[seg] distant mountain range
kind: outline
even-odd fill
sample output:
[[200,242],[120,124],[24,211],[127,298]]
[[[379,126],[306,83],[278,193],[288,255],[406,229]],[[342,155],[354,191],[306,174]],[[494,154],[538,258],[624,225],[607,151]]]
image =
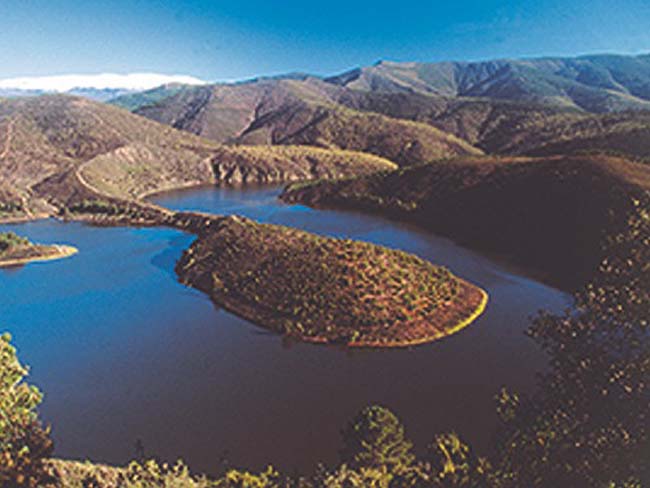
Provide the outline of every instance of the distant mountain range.
[[[138,91],[116,88],[107,88],[101,89],[89,87],[79,87],[61,92],[68,95],[83,97],[97,101],[104,102],[126,95],[134,93],[138,93]],[[52,91],[46,90],[28,90],[13,88],[0,89],[0,98],[14,98],[39,96],[53,93]]]
[[36,96],[53,93],[62,93],[76,96],[80,96],[97,101],[106,101],[120,96],[145,90],[169,83],[182,83],[189,86],[205,83],[197,78],[181,75],[166,75],[154,73],[139,73],[123,74],[103,73],[105,74],[40,76],[4,79],[0,80],[0,97],[11,98],[30,96]]
[[591,112],[607,112],[631,109],[650,109],[650,55],[632,56],[608,55],[595,55],[572,58],[547,58],[477,62],[407,63],[380,62],[371,67],[357,69],[326,79],[332,83],[356,89],[395,93],[415,93],[456,97],[481,97],[539,103],[576,108]]
[[546,58],[526,60],[505,60],[470,63],[402,63],[382,62],[329,78],[322,78],[300,74],[256,79],[238,83],[191,86],[172,84],[115,98],[109,102],[153,120],[223,143],[256,144],[303,144],[329,148],[351,149],[376,154],[402,165],[461,154],[489,153],[493,154],[546,155],[561,152],[606,151],[642,158],[650,157],[650,56],[624,56],[603,55],[572,58]]

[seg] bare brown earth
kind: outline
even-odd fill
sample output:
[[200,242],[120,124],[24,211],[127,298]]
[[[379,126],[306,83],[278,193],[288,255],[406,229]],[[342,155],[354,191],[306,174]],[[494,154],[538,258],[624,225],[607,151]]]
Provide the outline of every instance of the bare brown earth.
[[[276,182],[351,176],[396,167],[390,161],[361,153],[299,147],[260,151],[254,148],[224,147],[218,144],[149,120],[118,108],[68,96],[57,95],[0,101],[0,156],[0,222],[56,216],[76,218],[80,212],[71,212],[71,208],[82,209],[89,202],[95,201],[105,205],[132,209],[150,205],[140,199],[151,193],[208,183],[230,184]],[[272,158],[261,157],[268,153]]]

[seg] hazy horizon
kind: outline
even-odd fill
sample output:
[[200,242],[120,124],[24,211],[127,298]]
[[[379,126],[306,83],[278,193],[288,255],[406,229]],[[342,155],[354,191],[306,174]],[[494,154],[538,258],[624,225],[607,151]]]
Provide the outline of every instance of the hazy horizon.
[[[6,78],[0,78],[0,89],[64,92],[79,88],[110,89],[125,89],[137,91],[150,89],[167,84],[176,83],[193,85],[219,83],[237,83],[260,78],[287,75],[297,73],[316,76],[334,76],[356,68],[365,67],[360,64],[330,73],[322,74],[294,71],[279,73],[260,73],[242,78],[226,79],[201,79],[194,76],[190,73],[176,74],[136,72],[114,73],[107,72],[91,73],[69,73],[54,75],[21,76]],[[499,56],[492,58],[472,60],[466,59],[445,59],[431,62],[449,62],[470,63],[494,60],[501,60],[514,59],[518,60],[554,58],[577,58],[589,56],[650,56],[650,51],[636,53],[606,52],[560,56],[553,56],[547,55],[516,57]],[[398,63],[419,62],[425,63],[430,61],[424,60],[415,61],[411,60],[397,61],[389,59],[380,59],[371,64],[376,64],[380,62],[394,62]]]
[[144,0],[135,1],[117,0],[106,6],[72,0],[57,2],[5,0],[0,7],[0,55],[3,60],[0,79],[71,74],[133,73],[183,74],[207,81],[234,81],[293,72],[328,75],[371,64],[378,60],[430,62],[445,61],[479,61],[488,59],[571,56],[601,53],[636,54],[650,51],[650,4],[641,0],[623,0],[615,5],[603,0],[482,1],[468,0],[452,5],[442,2],[408,1],[400,3],[364,0],[353,3],[334,0],[325,11],[320,6],[289,1],[275,6],[256,0],[238,4],[200,0],[186,0],[181,2]]

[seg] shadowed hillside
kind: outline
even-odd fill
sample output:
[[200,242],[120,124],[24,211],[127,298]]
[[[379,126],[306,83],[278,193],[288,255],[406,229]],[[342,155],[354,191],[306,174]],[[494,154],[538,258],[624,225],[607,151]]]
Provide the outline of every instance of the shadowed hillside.
[[408,219],[482,250],[507,255],[515,261],[544,273],[551,282],[571,288],[582,284],[595,272],[608,244],[606,239],[626,222],[628,216],[650,187],[650,168],[620,159],[600,157],[555,157],[543,159],[519,158],[500,159],[481,158],[417,166],[390,173],[337,182],[326,182],[286,189],[283,198],[287,201],[326,206],[339,206],[380,211],[396,217]]

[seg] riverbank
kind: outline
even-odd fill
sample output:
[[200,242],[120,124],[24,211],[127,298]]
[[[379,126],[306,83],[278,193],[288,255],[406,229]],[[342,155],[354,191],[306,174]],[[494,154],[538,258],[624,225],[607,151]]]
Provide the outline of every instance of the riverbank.
[[508,262],[527,270],[547,283],[567,291],[575,291],[589,282],[597,271],[611,244],[610,238],[624,227],[628,217],[650,188],[650,168],[622,159],[603,156],[559,156],[546,158],[475,158],[426,164],[392,172],[342,180],[288,186],[280,198],[286,203],[307,205],[316,208],[334,208],[376,213],[396,220],[411,222],[424,229],[455,239],[461,244],[492,256],[506,256]]

